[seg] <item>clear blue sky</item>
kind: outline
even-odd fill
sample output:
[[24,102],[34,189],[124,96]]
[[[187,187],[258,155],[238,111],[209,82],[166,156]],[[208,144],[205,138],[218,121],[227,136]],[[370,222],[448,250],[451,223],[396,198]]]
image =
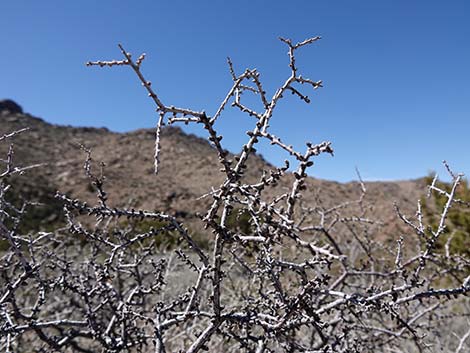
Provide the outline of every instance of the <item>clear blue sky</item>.
[[[121,43],[136,55],[146,51],[148,57],[142,69],[166,103],[213,112],[232,84],[224,58],[230,55],[239,73],[247,67],[257,67],[270,95],[288,75],[286,48],[276,37],[283,36],[299,41],[320,34],[322,40],[298,53],[298,64],[304,76],[324,80],[324,88],[309,93],[313,103],[307,106],[295,99],[286,100],[272,120],[273,131],[301,150],[305,141],[319,142],[331,139],[336,153],[335,157],[320,157],[310,173],[316,177],[344,181],[355,179],[355,165],[367,180],[404,179],[422,176],[434,168],[442,172],[441,161],[446,158],[456,170],[470,175],[470,1],[351,0],[259,1],[187,1],[29,0],[0,2],[0,98],[13,98],[28,112],[53,123],[81,126],[105,126],[114,131],[126,131],[154,125],[156,118],[152,104],[129,68],[88,68],[83,64],[88,60],[121,58],[116,43]],[[243,134],[254,121],[233,111],[222,117],[218,126],[224,135],[225,147],[237,153],[247,136]],[[278,150],[264,147],[259,150],[269,162],[279,165],[286,156]],[[196,127],[184,127],[187,132],[202,134]]]

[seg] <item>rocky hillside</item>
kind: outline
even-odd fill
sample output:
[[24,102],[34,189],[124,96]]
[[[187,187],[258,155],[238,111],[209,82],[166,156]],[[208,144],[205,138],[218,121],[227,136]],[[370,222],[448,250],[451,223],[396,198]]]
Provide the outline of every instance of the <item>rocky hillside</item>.
[[[99,173],[100,162],[104,162],[104,170],[107,178],[106,189],[109,195],[109,204],[113,206],[139,207],[151,210],[159,210],[174,214],[188,223],[196,223],[196,212],[204,212],[204,207],[210,203],[210,198],[198,198],[213,188],[217,188],[223,179],[215,152],[207,140],[185,133],[178,128],[168,127],[163,130],[161,160],[161,168],[157,177],[153,172],[154,130],[142,129],[127,133],[116,133],[103,128],[77,127],[52,125],[39,118],[24,113],[17,103],[9,101],[0,101],[0,135],[29,126],[29,131],[16,136],[11,140],[14,144],[14,159],[20,164],[45,163],[29,172],[17,182],[23,194],[50,204],[57,189],[80,199],[92,202],[96,200],[93,188],[87,179],[83,169],[85,154],[77,145],[81,144],[93,150],[94,173]],[[417,200],[426,190],[423,180],[367,183],[367,202],[372,205],[372,216],[383,221],[382,236],[397,232],[393,202],[397,202],[405,211],[412,212]],[[310,178],[304,200],[306,205],[317,203],[319,194],[322,204],[331,205],[357,198],[360,193],[359,183],[340,183]],[[263,171],[274,168],[259,156],[253,156],[245,177],[254,182]],[[61,217],[50,210],[39,214],[42,224],[46,225]],[[3,141],[0,145],[0,154],[4,159],[9,145]],[[293,178],[288,178],[279,188],[286,186]]]

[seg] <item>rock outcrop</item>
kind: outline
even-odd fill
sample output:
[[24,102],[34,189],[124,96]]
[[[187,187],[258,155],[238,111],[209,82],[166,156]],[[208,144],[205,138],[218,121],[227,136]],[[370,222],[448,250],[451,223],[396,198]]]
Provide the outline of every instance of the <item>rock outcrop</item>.
[[12,100],[8,99],[3,99],[5,100],[0,100],[0,113],[6,111],[12,114],[22,114],[23,112],[23,110],[21,106]]

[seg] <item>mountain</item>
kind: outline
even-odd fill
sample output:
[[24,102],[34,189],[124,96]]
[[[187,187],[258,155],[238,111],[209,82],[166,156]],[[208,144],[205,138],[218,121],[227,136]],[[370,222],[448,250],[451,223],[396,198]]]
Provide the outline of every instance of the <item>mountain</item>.
[[[219,186],[223,179],[216,153],[207,140],[184,133],[179,127],[167,127],[163,129],[161,141],[162,146],[160,172],[155,176],[153,166],[154,130],[142,129],[126,133],[116,133],[104,128],[78,127],[53,125],[24,112],[18,104],[10,100],[0,101],[0,135],[27,127],[29,131],[17,135],[8,140],[14,144],[14,160],[21,165],[44,163],[44,165],[30,170],[16,181],[22,197],[36,199],[50,205],[49,210],[36,215],[43,226],[61,219],[53,197],[57,190],[85,201],[96,203],[95,191],[84,173],[85,153],[77,146],[81,144],[92,150],[92,172],[100,174],[100,163],[103,162],[106,179],[105,188],[109,196],[109,205],[116,207],[131,207],[162,211],[173,214],[198,231],[203,232],[196,214],[204,211],[211,201],[211,197],[199,198]],[[372,206],[368,217],[381,220],[384,225],[377,236],[383,237],[397,232],[397,219],[393,206],[394,201],[406,212],[413,214],[416,202],[425,192],[424,179],[392,182],[365,182],[367,190],[365,201]],[[358,182],[342,183],[308,178],[307,189],[303,195],[304,205],[313,205],[319,201],[328,206],[357,199],[360,194],[360,186]],[[275,168],[258,155],[254,155],[249,162],[245,178],[254,183],[264,171]],[[291,174],[276,187],[280,190],[292,183],[293,178]],[[0,143],[0,156],[6,156],[9,144],[4,141]]]

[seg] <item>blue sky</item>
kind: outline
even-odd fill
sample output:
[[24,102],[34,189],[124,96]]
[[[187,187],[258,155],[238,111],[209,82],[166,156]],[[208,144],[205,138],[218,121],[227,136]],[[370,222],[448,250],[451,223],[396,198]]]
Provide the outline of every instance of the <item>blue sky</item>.
[[[276,39],[281,35],[297,41],[320,34],[322,40],[298,52],[298,64],[304,77],[324,80],[324,88],[308,94],[312,99],[310,106],[290,97],[281,104],[272,121],[273,131],[301,150],[306,142],[332,141],[336,157],[320,157],[311,171],[311,176],[340,181],[354,180],[356,165],[367,180],[388,180],[420,177],[435,169],[442,172],[441,161],[446,158],[455,170],[470,174],[470,2],[465,0],[447,1],[374,0],[360,1],[345,0],[273,1],[177,1],[110,1],[17,0],[0,2],[0,44],[0,98],[13,98],[28,112],[52,123],[81,126],[105,126],[114,131],[124,131],[153,126],[156,120],[153,105],[129,68],[88,68],[83,64],[88,60],[121,58],[116,43],[121,43],[135,55],[148,53],[142,69],[165,103],[213,113],[231,85],[225,57],[231,57],[238,72],[256,66],[270,96],[289,74],[286,47]],[[244,132],[252,127],[253,120],[232,110],[221,118],[218,127],[223,134],[226,148],[237,153],[247,137]],[[268,161],[279,166],[286,157],[280,150],[263,146],[259,150]],[[190,126],[183,129],[201,136],[205,132]]]

